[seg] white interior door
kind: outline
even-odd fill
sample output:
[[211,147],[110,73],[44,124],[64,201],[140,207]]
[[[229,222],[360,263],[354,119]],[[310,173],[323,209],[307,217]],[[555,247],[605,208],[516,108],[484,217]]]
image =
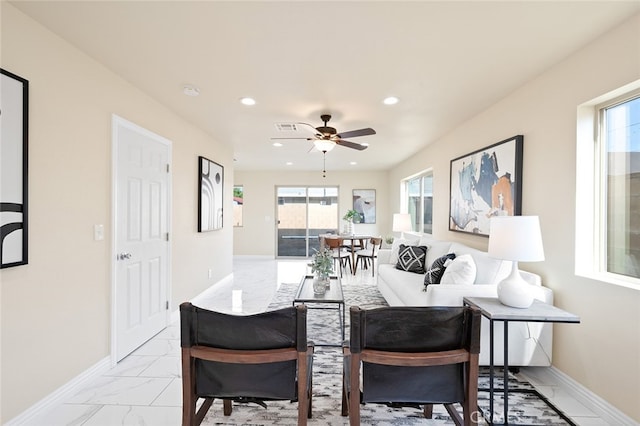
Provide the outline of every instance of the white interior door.
[[114,115],[113,119],[114,171],[114,248],[113,319],[112,358],[116,363],[167,326],[169,319],[169,284],[170,246],[169,242],[170,176],[170,162],[171,142]]

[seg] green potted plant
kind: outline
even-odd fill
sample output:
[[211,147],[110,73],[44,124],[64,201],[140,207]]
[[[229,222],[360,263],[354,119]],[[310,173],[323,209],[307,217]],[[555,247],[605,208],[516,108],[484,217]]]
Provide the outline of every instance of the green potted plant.
[[324,293],[330,282],[330,275],[333,271],[333,257],[332,252],[329,248],[324,248],[313,255],[312,261],[309,265],[311,266],[311,271],[316,275],[313,283],[314,293]]
[[356,223],[360,223],[361,219],[361,215],[355,210],[353,209],[349,209],[342,218],[347,222],[346,230],[345,228],[345,233],[353,235],[354,233],[354,229],[353,224]]

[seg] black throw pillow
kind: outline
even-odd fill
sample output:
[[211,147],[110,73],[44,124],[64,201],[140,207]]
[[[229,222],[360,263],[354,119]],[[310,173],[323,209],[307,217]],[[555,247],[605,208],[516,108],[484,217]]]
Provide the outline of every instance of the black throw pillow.
[[428,285],[433,284],[439,284],[444,273],[446,268],[445,264],[449,260],[453,260],[457,256],[453,253],[449,253],[435,260],[429,269],[425,273],[424,287],[424,291],[428,290],[427,289]]
[[396,268],[405,271],[421,274],[425,274],[425,267],[426,255],[428,247],[426,246],[407,246],[401,243],[399,247],[398,258]]

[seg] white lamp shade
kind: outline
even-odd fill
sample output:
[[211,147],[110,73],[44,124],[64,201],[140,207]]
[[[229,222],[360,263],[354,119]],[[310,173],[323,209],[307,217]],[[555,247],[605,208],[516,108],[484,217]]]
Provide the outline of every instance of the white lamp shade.
[[316,139],[318,140],[314,140],[314,144],[317,149],[322,152],[328,152],[332,150],[335,146],[336,144],[334,141],[321,139]]
[[490,256],[499,259],[515,261],[529,262],[540,261],[544,260],[544,254],[541,234],[539,220],[538,216],[497,216],[491,218],[490,225],[490,235],[489,239],[488,252]]
[[399,232],[412,231],[411,214],[394,213],[393,215],[392,232]]

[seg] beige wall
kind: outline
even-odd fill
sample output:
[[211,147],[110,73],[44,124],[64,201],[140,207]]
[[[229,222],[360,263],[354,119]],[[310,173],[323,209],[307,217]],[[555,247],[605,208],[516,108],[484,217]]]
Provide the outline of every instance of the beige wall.
[[[575,233],[576,113],[578,105],[640,78],[640,15],[631,20],[546,72],[390,171],[390,201],[397,205],[400,196],[395,184],[398,180],[427,166],[434,167],[434,236],[443,239],[455,239],[485,250],[488,239],[448,231],[449,161],[456,157],[518,134],[524,134],[523,197],[522,214],[539,215],[543,234],[546,261],[521,266],[542,275],[544,284],[555,291],[555,305],[581,316],[580,325],[554,325],[553,365],[636,420],[640,420],[640,291],[578,277],[574,273]],[[496,72],[508,72],[508,61],[496,68]],[[592,232],[587,228],[577,232]]]
[[376,189],[376,224],[356,224],[356,233],[385,236],[391,233],[391,219],[393,211],[389,210],[388,197],[388,172],[327,172],[326,178],[322,177],[321,172],[258,172],[236,171],[234,178],[236,185],[242,185],[244,189],[244,209],[243,227],[234,227],[234,255],[275,255],[276,239],[275,217],[276,213],[276,186],[298,186],[302,185],[315,186],[339,186],[339,225],[341,230],[344,224],[341,219],[348,209],[353,208],[352,189]]
[[[1,67],[30,80],[29,197],[29,265],[1,270],[1,281],[2,397],[0,423],[6,422],[103,359],[110,355],[111,238],[111,113],[116,114],[173,141],[172,280],[171,310],[231,272],[232,217],[230,208],[222,231],[198,235],[196,220],[197,196],[197,155],[204,155],[224,165],[229,177],[234,174],[231,150],[179,118],[166,108],[2,1]],[[93,224],[105,224],[105,241],[93,241]],[[225,179],[225,205],[231,206],[232,181]],[[214,271],[213,280],[207,280],[208,268]]]

